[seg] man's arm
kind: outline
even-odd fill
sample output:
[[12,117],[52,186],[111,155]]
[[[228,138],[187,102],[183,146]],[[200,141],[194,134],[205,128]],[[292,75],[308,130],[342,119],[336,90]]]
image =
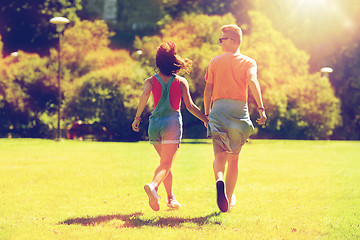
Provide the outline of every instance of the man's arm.
[[255,121],[260,125],[266,124],[265,123],[267,119],[265,112],[265,108],[264,107],[262,98],[260,85],[257,79],[256,69],[255,72],[253,69],[249,69],[248,71],[247,78],[248,84],[251,91],[254,97],[258,107],[260,118],[259,118]]
[[207,82],[204,91],[204,111],[206,116],[208,116],[210,112],[212,99],[213,85]]

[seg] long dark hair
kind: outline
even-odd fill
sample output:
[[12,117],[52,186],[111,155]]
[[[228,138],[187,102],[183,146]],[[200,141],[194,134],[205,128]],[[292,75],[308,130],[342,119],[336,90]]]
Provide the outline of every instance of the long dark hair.
[[162,73],[167,76],[170,76],[179,72],[180,71],[184,71],[185,73],[189,73],[192,62],[192,61],[186,58],[183,58],[178,55],[177,54],[176,44],[174,42],[168,41],[163,43],[162,43],[157,50],[156,59],[156,66],[160,71]]

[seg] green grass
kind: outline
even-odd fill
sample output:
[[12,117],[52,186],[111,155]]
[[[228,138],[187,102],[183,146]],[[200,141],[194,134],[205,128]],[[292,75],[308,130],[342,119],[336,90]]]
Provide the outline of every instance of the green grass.
[[173,166],[175,176],[174,183],[174,191],[178,200],[182,205],[181,209],[174,211],[167,211],[165,190],[161,187],[158,193],[162,196],[160,212],[153,212],[148,205],[146,195],[143,190],[143,185],[151,180],[158,161],[155,150],[148,142],[130,143],[110,143],[69,141],[57,142],[48,140],[26,139],[0,139],[0,239],[165,239],[307,239],[360,239],[360,142],[316,141],[253,140],[244,147],[240,157],[238,184],[235,191],[238,201],[237,205],[228,213],[220,213],[216,205],[214,181],[212,169],[213,152],[209,140],[193,141],[186,140],[181,146]]

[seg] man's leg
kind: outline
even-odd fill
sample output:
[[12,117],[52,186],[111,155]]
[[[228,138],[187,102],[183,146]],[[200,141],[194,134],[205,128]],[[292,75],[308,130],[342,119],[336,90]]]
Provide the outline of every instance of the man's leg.
[[227,196],[230,202],[233,195],[237,180],[238,176],[238,164],[239,154],[228,154],[227,159],[228,163],[226,175],[226,181],[225,179],[226,186],[226,190]]
[[226,194],[226,189],[224,179],[225,166],[227,161],[227,157],[228,153],[223,150],[214,140],[213,142],[215,157],[215,159],[213,163],[213,166],[216,183],[217,195],[217,203],[219,208],[222,212],[226,212],[228,210],[229,204]]
[[224,179],[225,171],[225,167],[227,160],[227,153],[217,142],[213,140],[213,146],[215,158],[213,164],[213,168],[215,176],[215,180],[221,179],[222,180]]

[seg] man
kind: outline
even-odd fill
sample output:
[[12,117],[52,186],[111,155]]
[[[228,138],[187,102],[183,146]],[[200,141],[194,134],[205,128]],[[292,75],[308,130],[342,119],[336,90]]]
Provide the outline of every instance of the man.
[[[215,158],[213,166],[216,182],[218,207],[223,213],[236,204],[236,198],[233,193],[236,185],[238,174],[238,164],[239,154],[242,147],[253,132],[254,128],[249,116],[247,103],[248,99],[248,88],[249,86],[257,104],[260,117],[255,121],[260,125],[264,125],[267,119],[264,106],[261,95],[261,90],[257,78],[257,66],[254,60],[240,53],[240,46],[242,39],[242,31],[237,25],[226,25],[221,28],[222,32],[221,38],[219,39],[223,54],[215,57],[209,63],[205,77],[206,84],[204,92],[204,99],[205,115],[209,114],[208,133],[208,137],[212,137]],[[228,163],[225,181],[224,180],[224,175],[226,163]]]

